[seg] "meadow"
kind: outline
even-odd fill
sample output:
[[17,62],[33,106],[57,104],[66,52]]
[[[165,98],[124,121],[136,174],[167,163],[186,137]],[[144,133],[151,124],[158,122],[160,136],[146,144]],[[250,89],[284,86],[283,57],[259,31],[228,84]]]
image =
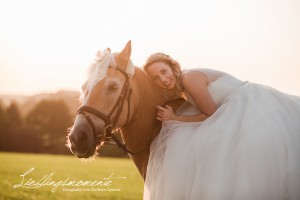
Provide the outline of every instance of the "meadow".
[[138,200],[142,199],[143,187],[143,181],[132,161],[126,158],[98,158],[93,160],[83,161],[72,156],[60,155],[33,154],[13,153],[0,152],[0,200],[43,200],[47,199],[56,200],[64,199],[81,200],[97,199],[112,200]]

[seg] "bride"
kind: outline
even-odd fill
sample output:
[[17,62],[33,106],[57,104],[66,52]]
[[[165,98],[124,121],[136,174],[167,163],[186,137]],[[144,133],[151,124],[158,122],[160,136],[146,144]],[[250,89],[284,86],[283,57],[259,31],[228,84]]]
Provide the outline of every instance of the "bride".
[[185,97],[188,101],[174,114],[171,107],[157,106],[157,119],[164,123],[160,133],[152,143],[144,190],[144,199],[159,200],[285,200],[300,200],[300,97],[289,95],[266,86],[239,80],[229,74],[208,69],[193,69],[181,71],[179,63],[166,54],[156,53],[149,57],[144,67],[145,71],[157,85]]

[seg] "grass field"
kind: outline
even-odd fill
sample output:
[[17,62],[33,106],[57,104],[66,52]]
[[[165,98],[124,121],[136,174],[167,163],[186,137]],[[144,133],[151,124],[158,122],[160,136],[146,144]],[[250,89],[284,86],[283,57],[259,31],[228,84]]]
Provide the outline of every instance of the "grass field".
[[[98,158],[92,161],[82,161],[72,156],[34,154],[26,154],[8,153],[0,152],[0,200],[13,200],[44,200],[49,199],[58,200],[62,199],[66,200],[70,199],[75,200],[101,199],[108,200],[138,200],[142,199],[143,187],[143,181],[132,161],[128,159],[106,158]],[[88,183],[89,180],[90,185],[84,185],[83,182]],[[92,185],[91,181],[95,181]],[[38,188],[33,188],[35,186]]]

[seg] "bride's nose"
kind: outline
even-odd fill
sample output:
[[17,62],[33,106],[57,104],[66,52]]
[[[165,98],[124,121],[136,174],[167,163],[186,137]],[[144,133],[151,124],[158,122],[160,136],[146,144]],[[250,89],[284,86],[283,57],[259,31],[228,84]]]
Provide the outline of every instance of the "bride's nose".
[[167,80],[168,79],[164,76],[162,75],[158,76],[160,77],[160,81],[163,83],[165,83]]

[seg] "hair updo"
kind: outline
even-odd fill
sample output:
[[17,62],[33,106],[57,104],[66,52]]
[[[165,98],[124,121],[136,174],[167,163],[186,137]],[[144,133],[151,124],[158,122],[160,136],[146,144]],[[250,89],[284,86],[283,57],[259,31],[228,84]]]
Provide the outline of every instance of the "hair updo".
[[162,62],[170,66],[175,76],[176,81],[175,88],[176,95],[183,97],[184,97],[183,91],[183,87],[181,81],[181,79],[182,73],[180,64],[178,62],[168,55],[163,53],[155,53],[151,55],[150,55],[146,61],[146,63],[143,67],[144,71],[148,74],[148,68],[153,64],[157,62]]

